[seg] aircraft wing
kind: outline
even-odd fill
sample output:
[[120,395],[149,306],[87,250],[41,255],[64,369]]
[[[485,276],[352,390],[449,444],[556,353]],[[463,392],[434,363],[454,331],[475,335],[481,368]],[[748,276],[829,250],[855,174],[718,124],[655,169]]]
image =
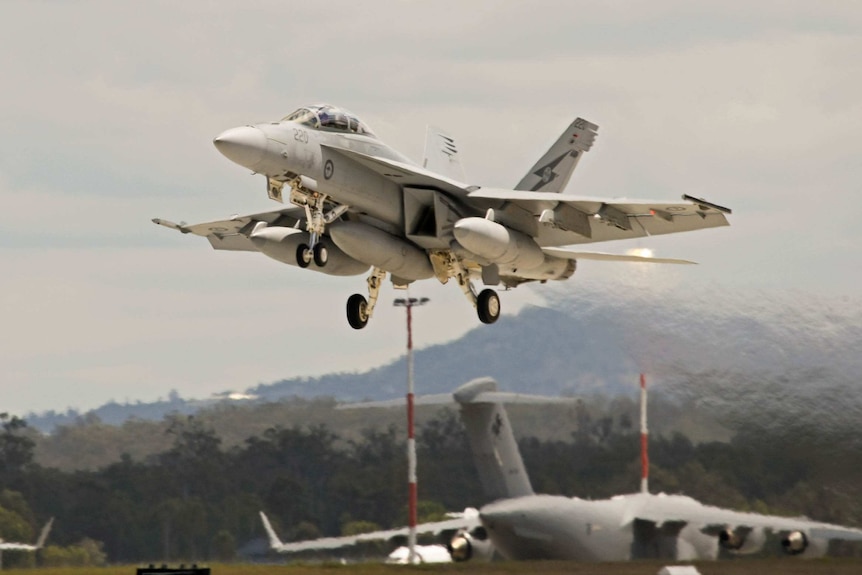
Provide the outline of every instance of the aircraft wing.
[[352,150],[320,144],[322,148],[330,155],[348,159],[362,166],[375,172],[399,185],[440,189],[450,194],[462,196],[467,194],[467,186],[458,181],[435,173],[429,170],[408,164],[365,154]]
[[40,549],[36,545],[19,543],[4,542],[0,544],[0,550],[4,551],[9,550],[19,550],[34,551]]
[[286,227],[292,227],[301,219],[305,217],[304,209],[296,207],[288,207],[282,209],[242,216],[235,215],[226,220],[215,221],[189,225],[185,223],[178,224],[157,218],[152,219],[153,223],[178,231],[184,234],[190,233],[207,238],[215,250],[245,251],[259,251],[248,237],[252,229],[257,222],[265,222],[270,225],[276,225]]
[[[408,527],[372,532],[349,536],[320,538],[313,540],[285,543],[281,542],[264,513],[260,512],[261,518],[269,539],[271,549],[280,553],[291,553],[305,551],[336,549],[370,541],[386,541],[399,536],[406,537],[408,533]],[[478,511],[474,509],[468,509],[459,517],[442,521],[421,524],[417,525],[416,534],[439,534],[446,531],[456,531],[460,529],[471,529],[481,525],[478,515]]]
[[539,231],[540,245],[562,245],[632,238],[696,230],[729,225],[726,215],[731,214],[732,210],[700,198],[683,194],[681,202],[619,198],[615,199],[554,193],[486,188],[481,188],[468,193],[469,198],[497,201],[504,205],[515,205],[532,214],[545,224]]
[[834,539],[853,541],[862,541],[862,529],[848,527],[817,522],[806,518],[794,518],[741,512],[703,505],[697,508],[667,510],[659,500],[654,499],[636,513],[636,518],[660,524],[671,522],[683,522],[700,527],[702,532],[715,535],[725,528],[763,528],[777,532],[802,531],[812,538],[829,540]]

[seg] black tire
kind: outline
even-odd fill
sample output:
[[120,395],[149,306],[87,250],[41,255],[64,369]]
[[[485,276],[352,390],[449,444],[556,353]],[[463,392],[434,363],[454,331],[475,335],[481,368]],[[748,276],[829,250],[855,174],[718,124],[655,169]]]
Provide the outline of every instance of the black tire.
[[313,249],[313,259],[317,267],[324,267],[328,260],[328,251],[326,247],[321,243],[317,243]]
[[302,268],[307,268],[312,260],[313,256],[312,257],[311,251],[308,245],[303,243],[298,245],[296,252],[296,257],[297,265]]
[[490,289],[485,289],[477,296],[477,310],[478,316],[481,322],[487,324],[493,324],[499,318],[501,309],[499,298],[496,292]]
[[365,297],[359,294],[353,294],[348,298],[346,309],[348,321],[351,327],[358,330],[363,328],[368,324],[367,305],[367,301]]

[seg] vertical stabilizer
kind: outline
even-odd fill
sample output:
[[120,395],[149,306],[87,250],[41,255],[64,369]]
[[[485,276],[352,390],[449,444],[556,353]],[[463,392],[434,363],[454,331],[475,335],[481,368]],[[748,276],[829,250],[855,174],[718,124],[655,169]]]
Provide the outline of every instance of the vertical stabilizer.
[[465,173],[461,162],[459,149],[454,139],[438,128],[427,126],[423,167],[436,173],[459,182],[465,182]]
[[48,521],[43,527],[37,540],[36,547],[37,549],[41,549],[44,545],[48,537],[52,527],[54,519],[52,516]]
[[554,144],[538,161],[515,187],[516,190],[523,190],[559,193],[565,189],[582,155],[590,149],[597,135],[598,126],[579,117],[565,130]]
[[534,493],[509,422],[508,416],[500,398],[503,394],[494,393],[497,389],[497,383],[489,378],[481,378],[469,382],[458,388],[453,394],[455,401],[461,405],[461,417],[466,429],[476,465],[485,494],[492,500],[530,495]]

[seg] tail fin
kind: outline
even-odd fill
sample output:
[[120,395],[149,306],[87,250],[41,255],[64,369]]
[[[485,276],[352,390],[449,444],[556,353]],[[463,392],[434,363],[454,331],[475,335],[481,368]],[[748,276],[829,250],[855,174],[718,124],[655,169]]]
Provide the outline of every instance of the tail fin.
[[460,160],[460,155],[455,140],[438,128],[427,126],[426,138],[423,167],[451,179],[462,182],[466,179],[464,170]]
[[283,546],[283,542],[280,540],[267,517],[263,511],[260,511],[260,516],[265,530],[269,539],[270,549],[277,550]]
[[[473,380],[457,388],[453,393],[421,396],[416,397],[414,405],[433,405],[450,404],[453,400],[460,405],[462,421],[466,429],[475,464],[486,496],[491,500],[524,496],[534,494],[503,404],[507,403],[540,404],[578,402],[575,398],[553,398],[542,396],[497,391],[497,382],[487,377]],[[338,405],[338,409],[348,409],[399,406],[404,404],[404,399]]]
[[579,117],[566,129],[550,149],[539,160],[515,187],[516,190],[524,190],[560,193],[565,189],[575,168],[584,152],[590,149],[597,135],[598,126]]
[[48,521],[43,527],[37,540],[36,544],[36,548],[40,549],[44,546],[53,524],[54,519],[52,516]]
[[469,382],[458,388],[453,394],[455,399],[461,406],[461,417],[467,431],[476,466],[486,495],[492,500],[530,495],[534,493],[511,428],[507,414],[502,402],[504,394],[496,393],[497,383],[491,378],[481,378]]

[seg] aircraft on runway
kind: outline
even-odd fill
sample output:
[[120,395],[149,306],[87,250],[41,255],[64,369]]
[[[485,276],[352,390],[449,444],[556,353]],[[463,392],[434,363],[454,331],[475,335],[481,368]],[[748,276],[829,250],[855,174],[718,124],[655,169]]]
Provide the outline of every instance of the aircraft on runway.
[[269,197],[281,203],[286,195],[293,207],[193,225],[154,219],[155,223],[180,231],[207,237],[216,250],[258,251],[281,262],[340,277],[367,273],[368,297],[356,293],[347,300],[347,320],[355,330],[367,326],[387,274],[396,288],[404,288],[414,281],[435,278],[443,284],[454,278],[485,324],[497,321],[501,310],[499,296],[491,287],[478,291],[473,282],[510,289],[526,282],[569,279],[579,259],[665,263],[694,263],[689,261],[629,255],[573,251],[559,246],[625,239],[725,226],[730,209],[685,194],[682,202],[598,198],[565,194],[564,190],[583,154],[591,149],[599,127],[578,117],[512,189],[482,187],[466,183],[458,146],[452,137],[434,127],[427,130],[425,158],[419,166],[385,144],[356,116],[332,105],[303,106],[279,121],[229,129],[213,139],[217,149],[230,160],[264,176]]
[[[578,401],[570,398],[553,398],[524,394],[496,392],[496,383],[485,384],[482,380],[464,386],[454,393],[420,396],[415,399],[416,406],[460,403],[463,422],[471,432],[469,436],[486,497],[490,500],[519,496],[532,492],[514,442],[501,446],[506,450],[515,449],[514,453],[507,451],[502,453],[504,461],[516,460],[520,466],[508,467],[502,475],[498,475],[496,464],[491,465],[489,472],[481,462],[491,459],[496,461],[495,446],[485,438],[484,429],[489,425],[505,434],[509,427],[505,411],[500,413],[487,407],[501,402],[528,404],[569,403]],[[419,562],[443,562],[473,560],[487,561],[493,557],[494,550],[480,521],[478,510],[468,507],[463,513],[450,513],[450,519],[438,522],[424,523],[417,526],[417,534],[434,534],[446,545],[418,545],[416,549]],[[398,537],[407,537],[407,527],[350,536],[332,537],[297,542],[282,543],[266,515],[261,511],[260,516],[272,550],[281,553],[334,550],[369,541],[390,541]],[[403,405],[405,399],[400,399],[340,405],[338,409],[376,408]],[[389,555],[387,563],[407,563],[405,547],[400,547]]]
[[44,546],[53,524],[54,519],[52,516],[43,527],[35,544],[30,544],[4,541],[0,538],[0,568],[2,568],[2,551],[35,551],[40,549]]
[[[479,518],[495,550],[507,560],[562,559],[588,561],[614,561],[645,558],[660,558],[681,560],[717,559],[720,548],[736,554],[757,552],[772,540],[788,555],[820,556],[826,552],[830,540],[862,541],[862,530],[808,520],[740,512],[705,505],[689,497],[643,492],[593,501],[561,496],[534,494],[503,406],[495,397],[496,381],[486,378],[469,382],[455,392],[454,397],[461,404],[462,417],[469,436],[480,478],[487,492],[499,494],[499,499],[479,508]],[[450,543],[451,549],[459,549],[469,558],[470,538],[456,535]]]

